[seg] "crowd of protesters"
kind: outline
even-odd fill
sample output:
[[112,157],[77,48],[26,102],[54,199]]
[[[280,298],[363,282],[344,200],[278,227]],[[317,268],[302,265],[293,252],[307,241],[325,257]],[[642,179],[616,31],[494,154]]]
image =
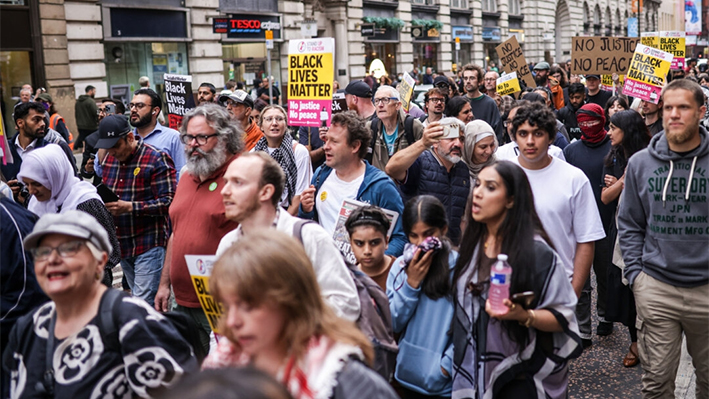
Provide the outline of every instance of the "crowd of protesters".
[[[406,109],[392,79],[353,80],[342,89],[349,110],[332,116],[327,128],[290,127],[287,110],[277,104],[281,93],[267,82],[251,95],[237,85],[219,93],[211,82],[199,85],[196,107],[186,114],[178,131],[162,125],[162,97],[147,86],[136,91],[128,106],[108,98],[93,111],[95,88],[86,87],[79,136],[84,158],[77,168],[68,131],[45,93],[16,105],[13,116],[17,132],[6,141],[0,188],[2,287],[2,397],[160,397],[213,398],[231,390],[249,398],[568,398],[570,363],[593,344],[591,272],[595,273],[598,321],[594,335],[605,336],[626,325],[631,344],[617,367],[641,366],[643,398],[672,398],[683,338],[696,370],[696,398],[709,398],[709,248],[707,76],[674,72],[657,104],[624,96],[618,79],[613,93],[600,86],[600,75],[572,75],[568,65],[532,64],[536,86],[513,95],[496,94],[497,68],[467,64],[451,77],[427,69],[421,81],[433,85],[419,105]],[[221,311],[216,335],[191,279],[184,255],[216,255],[208,289]],[[506,255],[512,272],[502,311],[490,304],[491,276],[499,255]],[[119,265],[125,278],[123,291],[112,287],[112,272]],[[343,204],[355,200],[366,204],[346,213]]]

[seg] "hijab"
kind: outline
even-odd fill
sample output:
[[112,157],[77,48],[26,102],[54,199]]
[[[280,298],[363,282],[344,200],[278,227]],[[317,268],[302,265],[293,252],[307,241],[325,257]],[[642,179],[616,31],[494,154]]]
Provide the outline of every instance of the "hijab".
[[[495,154],[499,144],[495,132],[489,124],[482,120],[477,119],[468,123],[465,128],[465,141],[463,149],[463,159],[468,166],[471,179],[476,179],[480,171],[485,167],[495,162],[496,159]],[[493,137],[493,152],[490,157],[486,162],[479,164],[475,164],[473,160],[475,146],[478,142],[487,137]]]
[[76,209],[78,205],[91,199],[101,199],[93,185],[80,179],[74,175],[72,166],[66,155],[59,145],[49,144],[23,156],[22,164],[17,177],[20,182],[25,178],[29,178],[39,183],[52,192],[49,200],[40,203],[34,196],[30,200],[28,209],[39,216],[49,213],[63,213],[69,210]]

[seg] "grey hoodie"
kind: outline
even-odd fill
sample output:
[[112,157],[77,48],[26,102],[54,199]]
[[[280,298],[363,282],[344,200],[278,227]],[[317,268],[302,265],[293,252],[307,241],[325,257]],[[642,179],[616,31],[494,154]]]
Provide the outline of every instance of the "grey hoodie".
[[631,156],[625,175],[625,186],[618,216],[619,241],[625,263],[624,275],[631,285],[641,271],[658,280],[677,287],[696,287],[709,283],[709,204],[708,200],[709,172],[709,144],[706,130],[700,126],[701,145],[688,154],[682,155],[670,151],[665,133],[655,135],[647,148]]

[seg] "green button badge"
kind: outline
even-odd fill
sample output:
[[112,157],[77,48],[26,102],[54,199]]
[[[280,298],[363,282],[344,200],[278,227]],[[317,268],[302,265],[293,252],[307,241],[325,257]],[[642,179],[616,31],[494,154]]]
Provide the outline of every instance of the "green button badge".
[[218,185],[217,182],[212,182],[209,186],[209,191],[214,191],[216,190]]

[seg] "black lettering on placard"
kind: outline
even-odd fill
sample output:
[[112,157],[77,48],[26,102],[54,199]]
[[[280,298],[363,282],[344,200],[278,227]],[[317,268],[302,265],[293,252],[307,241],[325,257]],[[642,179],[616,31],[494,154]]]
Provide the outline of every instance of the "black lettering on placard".
[[610,75],[614,73],[621,74],[626,74],[632,56],[636,46],[640,39],[636,38],[612,37],[574,37],[572,40],[572,72],[580,74],[601,74]]

